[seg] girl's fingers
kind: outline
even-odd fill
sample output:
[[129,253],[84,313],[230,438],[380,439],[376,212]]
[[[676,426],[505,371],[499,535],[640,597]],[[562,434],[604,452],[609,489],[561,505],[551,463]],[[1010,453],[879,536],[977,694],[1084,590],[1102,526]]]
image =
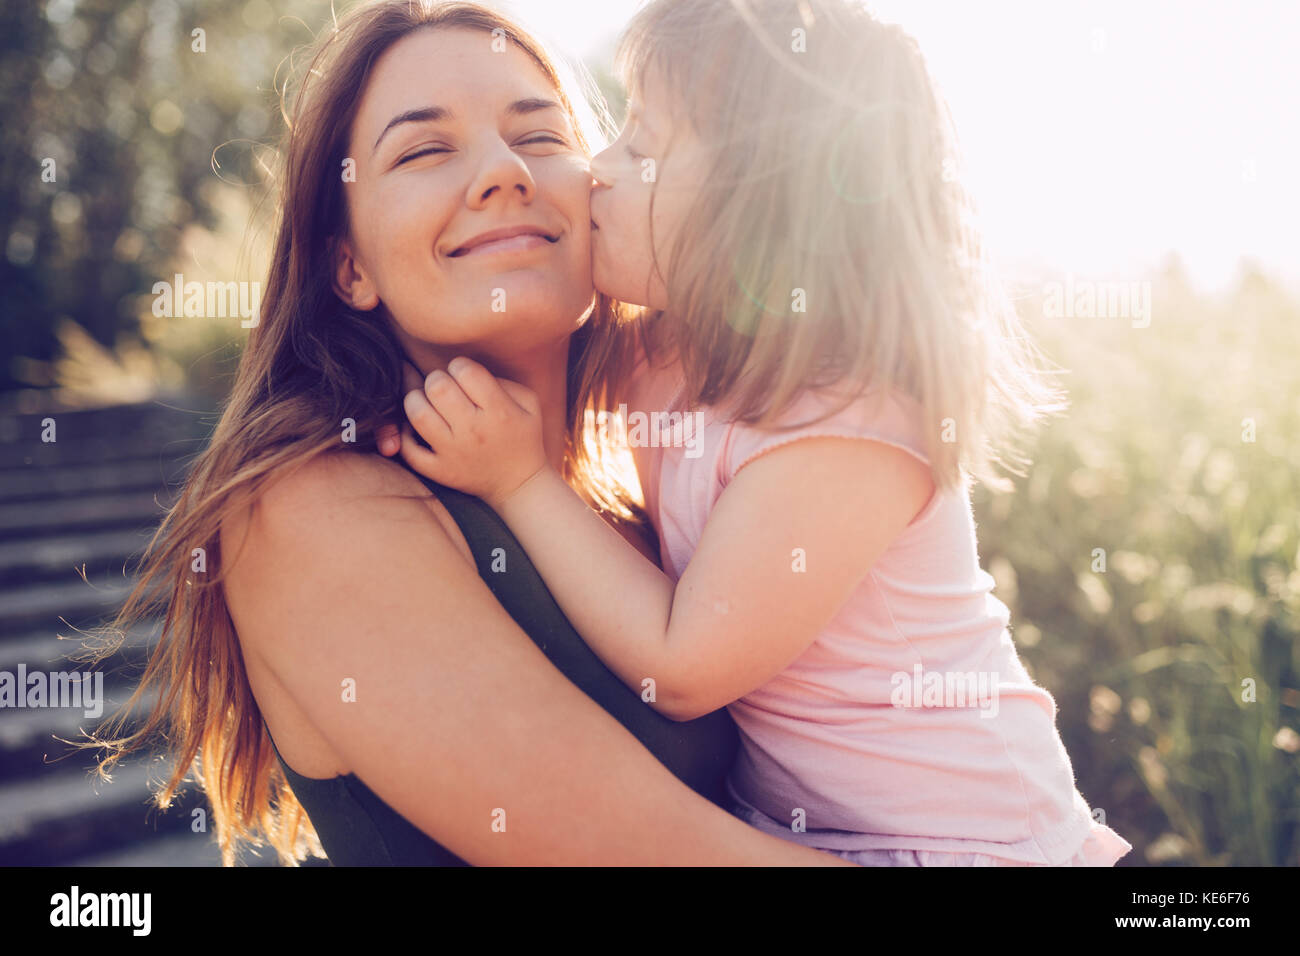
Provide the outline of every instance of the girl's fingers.
[[458,381],[449,374],[441,370],[433,370],[425,380],[423,392],[428,401],[437,411],[455,433],[457,421],[463,423],[477,413],[479,409],[475,403],[464,391]]
[[390,457],[398,452],[400,448],[400,430],[396,424],[387,423],[379,426],[376,432],[376,443],[379,453],[386,457]]
[[471,359],[461,356],[453,359],[448,365],[448,371],[469,399],[479,408],[489,411],[501,410],[506,395],[498,379],[481,364]]
[[429,401],[424,390],[416,389],[406,393],[403,400],[403,406],[408,422],[434,450],[450,442],[452,431],[449,424],[439,411]]
[[[386,423],[378,427],[376,434],[376,443],[380,454],[386,457],[396,456],[401,448],[401,426],[397,423]],[[423,392],[424,377],[410,360],[406,359],[402,362],[401,373],[405,393],[414,391]]]
[[437,455],[419,444],[413,431],[410,426],[406,424],[400,431],[400,457],[419,473],[436,481],[439,480],[441,462]]

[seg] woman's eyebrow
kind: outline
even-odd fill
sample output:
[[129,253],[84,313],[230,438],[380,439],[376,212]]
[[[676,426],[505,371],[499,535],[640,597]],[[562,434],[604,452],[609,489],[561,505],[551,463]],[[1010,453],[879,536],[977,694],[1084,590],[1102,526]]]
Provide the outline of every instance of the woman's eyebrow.
[[[375,142],[372,152],[376,149],[386,134],[396,126],[411,122],[437,122],[451,119],[454,115],[449,109],[434,106],[405,111],[395,116],[390,120]],[[549,109],[563,110],[558,102],[543,98],[534,97],[516,100],[508,106],[506,111],[508,115],[525,115]]]
[[411,122],[438,122],[452,118],[451,111],[442,107],[432,106],[406,111],[394,116],[388,123],[377,139],[372,149],[372,153],[390,130],[399,125]]
[[511,103],[507,110],[508,115],[524,115],[548,109],[563,109],[558,102],[543,98],[524,98]]

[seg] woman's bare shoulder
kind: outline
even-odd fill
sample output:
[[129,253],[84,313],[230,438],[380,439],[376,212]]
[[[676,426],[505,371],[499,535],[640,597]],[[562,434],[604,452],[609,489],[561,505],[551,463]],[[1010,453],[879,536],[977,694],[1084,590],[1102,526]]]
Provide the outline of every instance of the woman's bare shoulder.
[[416,476],[396,462],[377,455],[344,451],[331,451],[316,456],[302,464],[286,469],[269,480],[258,497],[258,505],[277,514],[292,515],[356,498],[399,497],[431,498],[431,492]]
[[[396,560],[408,546],[432,538],[449,540],[455,550],[468,557],[468,548],[447,511],[418,478],[399,464],[376,455],[342,451],[324,453],[271,477],[252,499],[223,519],[221,530],[222,555],[227,556],[232,585],[246,591],[272,586],[278,571],[290,566],[301,573],[319,562],[346,560],[363,539],[382,534],[382,544]],[[451,559],[455,552],[438,549],[439,553]],[[243,575],[236,569],[245,564]]]

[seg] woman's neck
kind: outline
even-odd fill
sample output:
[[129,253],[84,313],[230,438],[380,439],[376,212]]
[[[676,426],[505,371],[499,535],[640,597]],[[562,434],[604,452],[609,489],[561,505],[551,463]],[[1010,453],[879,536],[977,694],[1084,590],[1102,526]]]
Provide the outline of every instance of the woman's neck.
[[452,358],[461,355],[477,361],[498,377],[514,381],[532,390],[537,396],[541,407],[544,445],[548,462],[562,474],[566,443],[567,369],[569,342],[567,338],[551,345],[539,348],[531,352],[504,357],[479,353],[468,347],[450,348],[409,341],[405,342],[408,355],[425,377],[435,369],[444,369]]

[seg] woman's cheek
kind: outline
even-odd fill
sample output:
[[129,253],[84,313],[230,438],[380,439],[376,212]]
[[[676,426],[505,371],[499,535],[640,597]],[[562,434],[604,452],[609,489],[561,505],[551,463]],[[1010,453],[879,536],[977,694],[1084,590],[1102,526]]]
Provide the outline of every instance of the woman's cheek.
[[407,194],[391,203],[368,220],[373,245],[380,249],[385,260],[401,260],[412,264],[427,258],[436,244],[437,234],[436,225],[445,219],[438,209]]
[[592,243],[593,281],[598,291],[616,298],[629,301],[629,287],[625,273],[624,263],[620,260],[617,239],[608,227],[604,227],[592,233]]
[[615,201],[610,203],[611,225],[610,239],[617,244],[619,259],[629,263],[644,261],[651,248],[649,187],[639,183],[616,186],[611,197]]

